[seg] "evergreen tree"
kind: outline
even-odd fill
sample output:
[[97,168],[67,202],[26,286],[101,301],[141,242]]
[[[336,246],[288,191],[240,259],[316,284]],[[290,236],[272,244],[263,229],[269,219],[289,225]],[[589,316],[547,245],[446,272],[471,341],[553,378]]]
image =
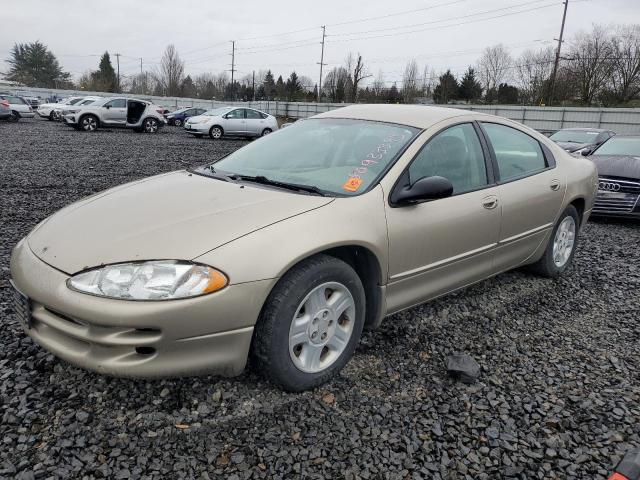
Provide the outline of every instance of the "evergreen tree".
[[182,81],[180,90],[183,97],[192,98],[196,96],[196,88],[194,83],[189,75]]
[[275,86],[275,94],[276,98],[280,100],[284,99],[286,94],[284,81],[283,80],[282,76],[280,75],[277,80]]
[[276,87],[273,74],[272,74],[271,70],[268,70],[263,82],[263,86],[264,96],[267,100],[271,100],[275,97],[276,91]]
[[105,52],[101,57],[98,70],[92,73],[91,77],[92,81],[92,90],[111,92],[118,92],[118,80],[114,69],[111,63],[109,53]]
[[457,81],[449,69],[444,74],[439,77],[439,84],[434,88],[433,98],[436,103],[445,104],[452,100],[458,99],[458,93],[459,87]]
[[472,67],[469,67],[465,73],[460,83],[459,92],[459,97],[467,101],[467,103],[471,101],[472,102],[480,98],[482,94],[482,87],[480,83],[476,78],[475,71]]
[[396,84],[395,81],[390,89],[389,89],[387,97],[387,102],[390,103],[399,103],[400,98],[400,94]]
[[291,74],[286,83],[285,89],[288,102],[295,100],[297,95],[301,89],[301,86],[297,75],[295,71],[291,73]]
[[58,61],[54,55],[45,45],[38,41],[33,43],[23,44],[15,44],[11,50],[10,58],[5,61],[10,65],[9,71],[6,76],[7,80],[18,82],[25,85],[33,87],[53,88],[66,86],[62,84],[70,82],[70,74],[63,71]]
[[497,95],[497,99],[499,104],[518,104],[518,99],[519,93],[517,87],[510,85],[506,83],[502,83],[498,86]]

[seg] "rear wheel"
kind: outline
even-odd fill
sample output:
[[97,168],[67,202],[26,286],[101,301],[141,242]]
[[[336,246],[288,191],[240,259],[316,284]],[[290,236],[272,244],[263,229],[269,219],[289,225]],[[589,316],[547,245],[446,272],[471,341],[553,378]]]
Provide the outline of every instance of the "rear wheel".
[[174,119],[173,124],[173,125],[178,127],[182,126],[182,122],[183,123],[181,119]]
[[88,132],[92,132],[98,129],[98,118],[93,115],[86,115],[81,118],[79,123],[80,129]]
[[12,111],[10,118],[9,116],[9,121],[14,122],[18,122],[21,117],[19,113],[15,111]]
[[364,323],[365,307],[365,292],[357,273],[345,262],[327,255],[320,255],[302,262],[291,270],[280,280],[267,299],[254,333],[253,354],[262,373],[275,383],[290,391],[300,391],[312,388],[326,382],[339,373],[352,356],[360,337]]
[[148,118],[144,120],[142,127],[142,131],[145,133],[155,133],[158,131],[159,127],[159,123],[156,119],[152,118]]
[[54,113],[55,112],[51,111],[47,118],[49,121],[53,121],[55,119],[54,117]]
[[270,128],[266,128],[262,131],[261,136],[265,136],[273,132],[272,131]]
[[212,139],[216,140],[222,138],[223,134],[223,131],[221,127],[217,126],[213,126],[209,131],[209,135]]
[[573,205],[569,205],[564,211],[558,220],[555,226],[543,257],[530,267],[537,274],[548,277],[556,277],[563,273],[570,265],[574,256],[580,223],[579,215],[576,209]]

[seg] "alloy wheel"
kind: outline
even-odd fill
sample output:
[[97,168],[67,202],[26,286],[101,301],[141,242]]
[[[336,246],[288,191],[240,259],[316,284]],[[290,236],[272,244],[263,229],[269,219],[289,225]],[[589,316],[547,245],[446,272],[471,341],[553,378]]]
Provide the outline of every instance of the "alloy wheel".
[[222,133],[221,129],[217,127],[213,127],[211,130],[211,137],[214,139],[219,139],[222,137]]
[[576,230],[576,222],[572,216],[567,216],[561,222],[556,232],[553,244],[552,256],[554,264],[559,268],[562,268],[568,261],[572,253],[574,247]]
[[90,116],[88,117],[83,118],[82,123],[82,128],[86,131],[92,131],[96,130],[97,126],[97,122],[95,118]]
[[316,373],[325,370],[339,358],[346,348],[352,335],[356,316],[354,299],[349,289],[339,282],[328,282],[315,287],[300,303],[292,320],[289,333],[289,351],[291,359],[296,367],[300,370],[307,373]]
[[158,129],[158,122],[153,119],[149,119],[144,122],[144,131],[147,133],[155,133]]
[[175,119],[174,121],[174,125],[178,127],[182,126],[182,120],[178,119]]

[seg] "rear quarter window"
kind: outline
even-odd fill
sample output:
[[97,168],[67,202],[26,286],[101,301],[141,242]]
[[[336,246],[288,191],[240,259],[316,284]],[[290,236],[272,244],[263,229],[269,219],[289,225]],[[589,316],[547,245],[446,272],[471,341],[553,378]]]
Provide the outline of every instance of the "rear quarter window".
[[539,142],[532,137],[514,128],[499,124],[491,123],[481,123],[494,151],[501,181],[506,181],[538,172],[547,168],[546,160]]

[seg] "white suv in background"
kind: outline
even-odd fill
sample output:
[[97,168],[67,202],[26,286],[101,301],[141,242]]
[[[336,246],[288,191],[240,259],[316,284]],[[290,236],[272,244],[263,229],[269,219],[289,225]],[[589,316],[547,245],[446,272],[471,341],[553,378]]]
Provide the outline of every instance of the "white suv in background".
[[155,133],[167,123],[162,113],[162,108],[144,100],[122,97],[113,97],[100,100],[85,106],[73,107],[65,112],[64,121],[67,125],[83,131],[92,132],[102,127],[109,128],[130,128],[140,132]]
[[78,107],[86,106],[91,104],[102,99],[102,97],[98,96],[87,96],[83,97],[82,96],[80,101],[74,104],[58,104],[53,110],[51,115],[54,120],[62,121],[65,114],[69,111]]
[[37,114],[42,118],[46,118],[49,120],[54,120],[54,111],[55,109],[65,105],[75,105],[81,101],[86,97],[80,96],[73,96],[65,99],[59,102],[55,103],[45,103],[38,106],[37,110]]

